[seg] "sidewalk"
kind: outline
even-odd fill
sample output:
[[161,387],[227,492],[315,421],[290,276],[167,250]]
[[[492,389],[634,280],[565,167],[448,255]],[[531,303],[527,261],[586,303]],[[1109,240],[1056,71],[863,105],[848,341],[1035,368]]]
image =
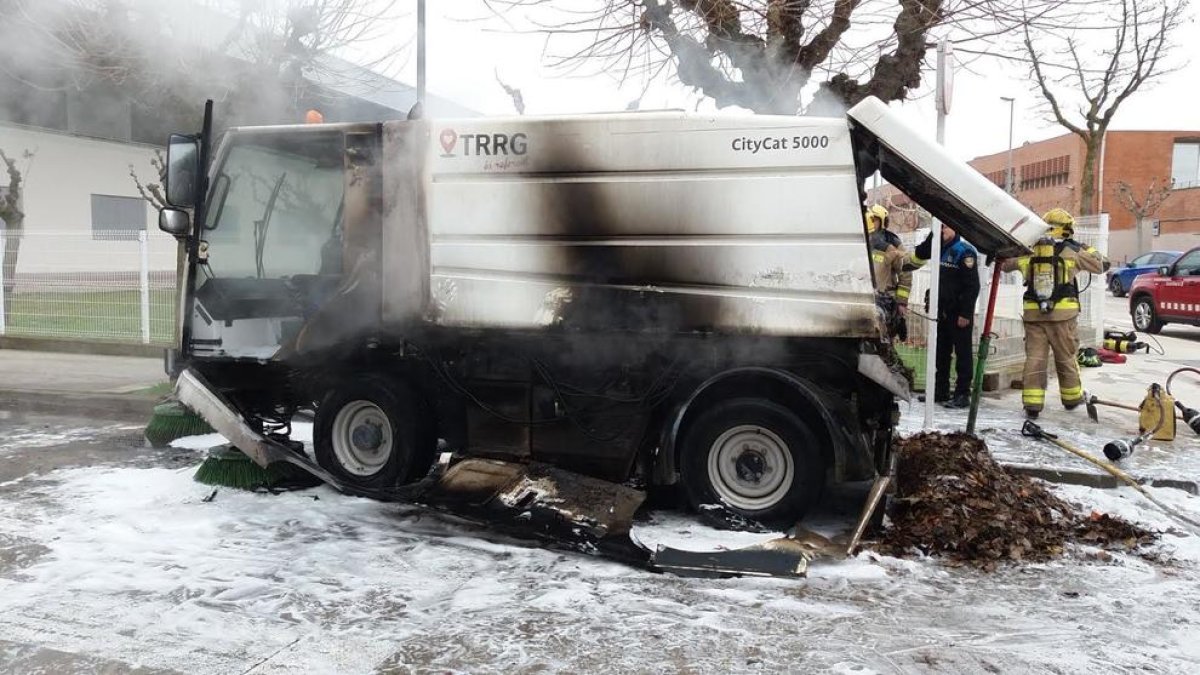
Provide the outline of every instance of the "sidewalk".
[[167,392],[166,385],[167,379],[161,358],[111,356],[0,349],[0,408],[65,411],[78,414],[89,412],[134,418],[149,417],[153,407]]
[[[1024,437],[1019,433],[1024,420],[1020,390],[1008,389],[983,395],[977,429],[999,462],[1009,467],[1048,480],[1102,487],[1116,487],[1117,481],[1100,468],[1047,443]],[[1151,383],[1164,384],[1169,373],[1182,366],[1200,366],[1200,329],[1170,326],[1157,338],[1166,355],[1140,353],[1128,355],[1126,364],[1107,364],[1098,368],[1083,368],[1081,373],[1085,389],[1103,399],[1138,406]],[[1045,430],[1103,460],[1103,444],[1116,439],[1130,439],[1138,434],[1138,413],[1100,405],[1097,409],[1099,422],[1091,422],[1083,407],[1068,412],[1059,404],[1056,378],[1052,374],[1047,389],[1046,409],[1036,422]],[[1180,422],[1173,442],[1150,441],[1117,465],[1147,484],[1175,487],[1200,495],[1200,437]],[[1174,393],[1189,406],[1200,408],[1200,378],[1184,374],[1171,385]],[[946,431],[964,430],[967,412],[935,408],[934,427]],[[923,425],[923,403],[910,406],[902,404],[901,434],[917,433]],[[1128,319],[1118,312],[1122,301],[1109,299],[1114,309],[1105,324],[1128,329]]]

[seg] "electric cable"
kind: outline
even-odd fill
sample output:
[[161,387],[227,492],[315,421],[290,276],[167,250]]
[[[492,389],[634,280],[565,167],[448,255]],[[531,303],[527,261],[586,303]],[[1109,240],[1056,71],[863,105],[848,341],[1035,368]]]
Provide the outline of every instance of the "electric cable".
[[[1153,340],[1157,347],[1153,353],[1155,353],[1161,356],[1165,356],[1166,352],[1160,341],[1153,335],[1147,332],[1146,336]],[[1146,343],[1147,353],[1151,353],[1150,346],[1147,342],[1147,345]]]

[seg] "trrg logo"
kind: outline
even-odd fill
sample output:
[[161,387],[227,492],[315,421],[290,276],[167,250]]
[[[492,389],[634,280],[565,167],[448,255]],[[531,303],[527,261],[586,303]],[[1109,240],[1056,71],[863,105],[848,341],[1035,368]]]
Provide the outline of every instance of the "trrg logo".
[[526,134],[521,132],[510,134],[495,133],[491,134],[477,133],[459,135],[454,129],[447,128],[440,131],[439,140],[443,152],[442,156],[447,158],[459,156],[457,152],[461,151],[461,156],[467,157],[474,156],[522,156],[526,154],[528,147]]

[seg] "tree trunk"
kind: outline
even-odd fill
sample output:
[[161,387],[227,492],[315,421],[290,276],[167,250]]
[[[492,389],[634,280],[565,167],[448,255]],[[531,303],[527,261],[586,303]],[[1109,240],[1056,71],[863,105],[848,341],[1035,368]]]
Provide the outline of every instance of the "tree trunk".
[[1085,140],[1085,157],[1081,180],[1079,214],[1084,215],[1091,215],[1095,214],[1096,174],[1096,162],[1098,155],[1100,141],[1103,137],[1103,133],[1091,133]]

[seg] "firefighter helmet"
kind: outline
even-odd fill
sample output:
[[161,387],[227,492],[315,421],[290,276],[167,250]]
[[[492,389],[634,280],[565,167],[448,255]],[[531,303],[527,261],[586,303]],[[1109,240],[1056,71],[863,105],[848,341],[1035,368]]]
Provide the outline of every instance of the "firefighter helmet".
[[887,210],[879,204],[874,204],[866,210],[865,215],[866,224],[869,232],[873,232],[880,227],[886,229],[889,215]]
[[1051,235],[1057,238],[1064,238],[1073,235],[1075,221],[1071,214],[1063,208],[1055,208],[1044,214],[1043,221],[1051,226]]

